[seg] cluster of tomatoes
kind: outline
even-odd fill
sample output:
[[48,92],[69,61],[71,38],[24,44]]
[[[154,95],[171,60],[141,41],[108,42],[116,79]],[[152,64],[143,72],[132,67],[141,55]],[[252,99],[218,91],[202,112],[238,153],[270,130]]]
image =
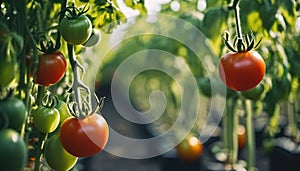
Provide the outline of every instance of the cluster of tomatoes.
[[[86,114],[80,114],[72,113],[65,99],[60,99],[54,94],[46,91],[48,88],[61,82],[68,71],[68,63],[63,51],[51,46],[46,48],[42,46],[42,53],[38,55],[38,60],[36,61],[28,55],[26,58],[26,68],[31,72],[23,73],[25,77],[29,77],[33,83],[32,94],[32,99],[30,104],[26,104],[22,94],[15,94],[15,90],[17,82],[15,79],[18,75],[17,72],[22,66],[15,61],[11,60],[1,60],[0,65],[4,64],[5,73],[2,73],[0,77],[0,86],[1,92],[5,97],[1,98],[0,103],[0,162],[1,170],[14,171],[23,170],[30,161],[42,163],[42,159],[46,161],[48,166],[55,170],[69,170],[76,164],[78,157],[86,157],[94,155],[102,150],[106,144],[108,139],[108,125],[103,116],[94,112]],[[81,45],[86,46],[94,46],[99,40],[99,32],[93,30],[91,20],[83,13],[69,13],[73,15],[65,15],[59,23],[58,31],[60,35],[67,44],[73,46]],[[36,89],[44,89],[41,95]],[[40,165],[36,165],[33,167],[40,167]],[[5,36],[1,33],[1,38]]]

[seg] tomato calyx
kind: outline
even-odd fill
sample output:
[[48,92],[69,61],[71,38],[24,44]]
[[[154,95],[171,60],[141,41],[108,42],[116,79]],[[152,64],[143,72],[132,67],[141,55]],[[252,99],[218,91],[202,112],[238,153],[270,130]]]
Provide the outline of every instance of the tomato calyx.
[[44,40],[40,41],[40,48],[39,50],[44,53],[47,54],[51,54],[55,52],[60,48],[60,44],[55,46],[52,40],[48,39],[49,40],[43,41]]
[[41,101],[41,105],[44,107],[49,108],[53,108],[58,105],[59,101],[57,97],[58,96],[53,95],[49,92],[46,92]]
[[[75,19],[79,17],[81,15],[85,14],[87,11],[88,13],[89,7],[88,8],[86,4],[82,9],[77,8],[74,6],[70,6],[66,7],[66,9],[61,11],[60,14],[62,14],[69,19]],[[65,13],[68,12],[67,14]]]
[[262,40],[262,37],[256,44],[255,41],[253,32],[248,33],[243,36],[245,38],[245,42],[241,37],[236,37],[234,40],[233,44],[231,44],[229,39],[230,35],[228,31],[225,31],[223,38],[223,41],[226,46],[230,51],[235,52],[245,52],[253,50],[251,49],[256,49],[258,47]]

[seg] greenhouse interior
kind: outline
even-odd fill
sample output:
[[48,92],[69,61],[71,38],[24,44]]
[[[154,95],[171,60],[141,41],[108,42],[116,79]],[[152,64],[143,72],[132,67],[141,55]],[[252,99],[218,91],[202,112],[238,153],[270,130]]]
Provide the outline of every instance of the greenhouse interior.
[[299,171],[300,165],[300,1],[296,0],[50,0],[0,0],[0,171],[184,171]]

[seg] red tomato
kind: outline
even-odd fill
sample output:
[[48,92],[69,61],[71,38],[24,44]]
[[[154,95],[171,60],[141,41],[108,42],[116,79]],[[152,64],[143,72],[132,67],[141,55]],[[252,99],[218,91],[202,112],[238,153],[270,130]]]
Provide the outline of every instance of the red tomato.
[[61,80],[65,73],[67,67],[67,63],[65,58],[63,54],[61,52],[57,51],[56,52],[49,54],[43,54],[39,56],[39,61],[36,76],[36,83],[45,86],[49,86],[55,84]]
[[63,122],[60,131],[60,135],[62,144],[65,149],[71,154],[78,157],[86,157],[91,156],[101,151],[106,144],[108,139],[109,134],[108,125],[105,119],[100,115],[95,113],[81,119],[73,117],[69,118]]
[[253,88],[260,83],[264,76],[266,68],[265,63],[263,59],[260,54],[255,51],[247,51],[243,52],[230,52],[224,55],[220,60],[218,67],[219,71],[219,75],[224,84],[228,87],[233,90],[240,91],[244,91]]
[[189,161],[194,161],[199,158],[199,157],[202,153],[203,149],[203,146],[198,138],[194,136],[189,136],[189,137],[185,139],[177,145],[176,149],[177,151],[178,157],[182,159],[182,160]]

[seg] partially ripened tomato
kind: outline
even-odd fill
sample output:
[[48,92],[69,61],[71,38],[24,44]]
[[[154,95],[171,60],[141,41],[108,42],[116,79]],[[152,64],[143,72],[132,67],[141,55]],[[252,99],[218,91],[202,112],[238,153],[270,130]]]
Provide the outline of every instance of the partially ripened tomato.
[[198,138],[194,136],[189,136],[181,142],[176,146],[177,153],[179,158],[186,161],[194,161],[198,159],[202,153],[203,151],[203,146]]
[[109,130],[108,125],[105,119],[100,115],[96,113],[89,115],[82,119],[73,117],[67,119],[63,123],[60,129],[60,135],[62,144],[65,149],[71,154],[78,157],[87,157],[96,154],[102,150],[106,144],[108,139],[109,134]]
[[220,60],[218,67],[219,71],[219,75],[224,84],[228,87],[233,90],[240,91],[244,91],[253,88],[259,84],[263,78],[264,77],[266,68],[264,59],[261,56],[258,52],[254,51],[246,51],[244,52],[230,52],[224,55]]
[[238,146],[241,150],[244,146],[245,148],[246,142],[246,130],[244,126],[243,125],[239,125],[238,128],[237,132],[238,134]]

